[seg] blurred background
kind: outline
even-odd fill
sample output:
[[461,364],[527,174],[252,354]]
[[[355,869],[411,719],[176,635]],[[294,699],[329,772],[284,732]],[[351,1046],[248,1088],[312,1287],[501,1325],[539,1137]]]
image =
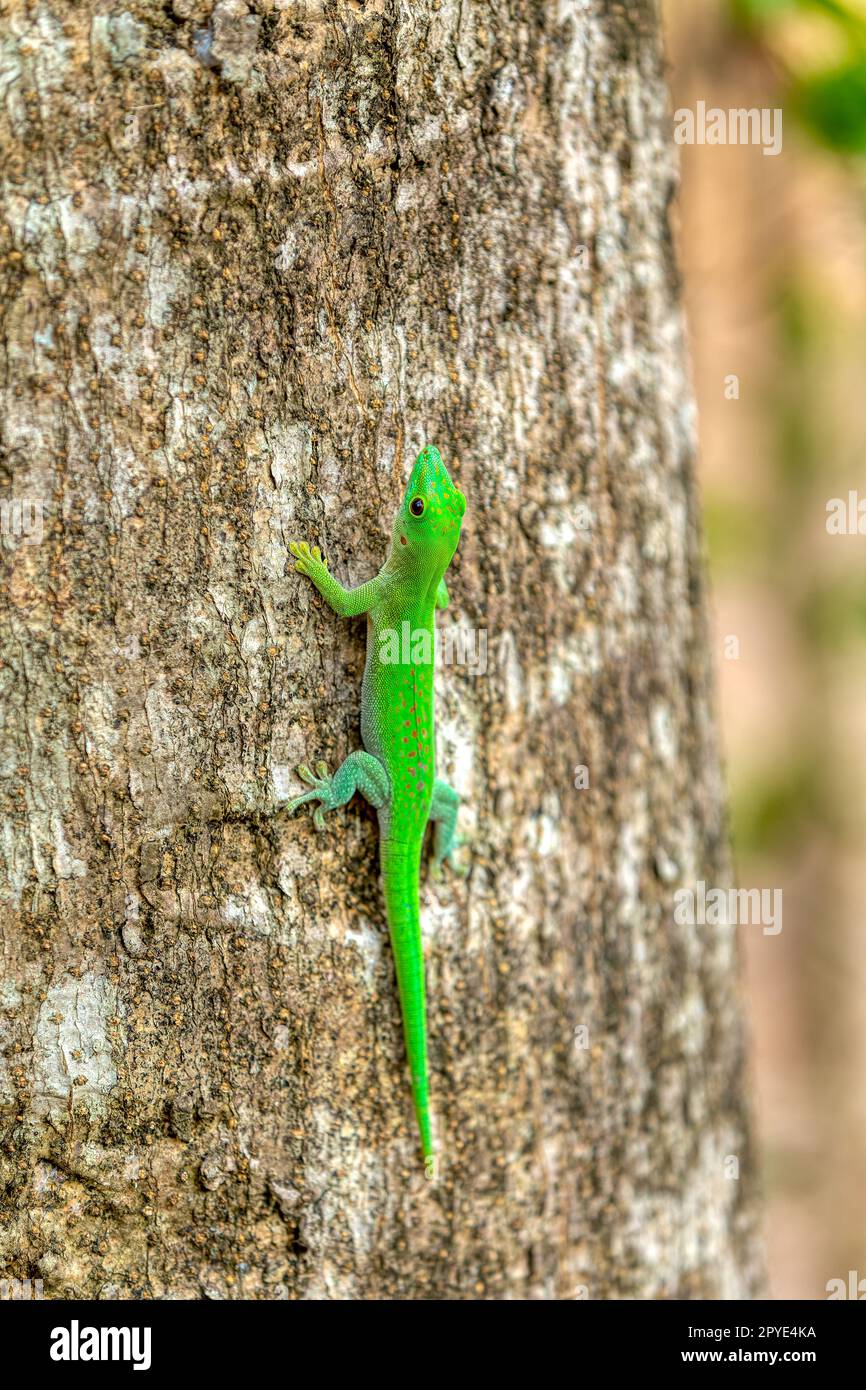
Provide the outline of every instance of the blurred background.
[[[683,186],[673,218],[683,276],[699,421],[706,541],[713,588],[715,654],[738,884],[783,889],[783,932],[773,937],[742,926],[752,1042],[756,1125],[763,1164],[771,1297],[827,1298],[827,1280],[866,1274],[866,504],[866,0],[665,0],[672,108],[782,108],[782,152],[765,157],[759,145],[684,145],[680,151]],[[855,491],[864,503],[863,535],[827,533],[827,503]]]

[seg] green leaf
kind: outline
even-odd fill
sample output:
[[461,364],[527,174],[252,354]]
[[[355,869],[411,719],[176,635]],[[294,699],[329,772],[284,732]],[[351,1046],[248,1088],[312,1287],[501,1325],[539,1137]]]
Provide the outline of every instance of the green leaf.
[[767,854],[793,844],[802,838],[809,823],[816,820],[822,822],[826,819],[826,798],[822,788],[817,785],[816,768],[806,763],[766,771],[744,786],[734,789],[732,796],[731,822],[733,843],[738,854]]
[[731,0],[730,8],[734,20],[741,23],[754,23],[763,21],[779,13],[800,8],[798,0]]
[[858,60],[843,67],[800,81],[794,89],[794,105],[800,118],[822,143],[838,151],[857,154],[866,154],[866,61]]
[[829,649],[841,650],[855,643],[862,643],[866,637],[866,584],[855,576],[813,588],[803,601],[799,616],[802,631],[807,641],[814,646]]

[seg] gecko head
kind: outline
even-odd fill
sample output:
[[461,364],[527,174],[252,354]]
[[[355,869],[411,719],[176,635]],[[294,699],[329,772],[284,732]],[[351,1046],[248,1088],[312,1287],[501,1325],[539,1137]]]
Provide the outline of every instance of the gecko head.
[[428,445],[418,455],[409,480],[401,507],[396,517],[394,533],[394,548],[401,559],[410,560],[417,566],[444,573],[457,547],[466,506],[465,496],[452,483],[438,450]]

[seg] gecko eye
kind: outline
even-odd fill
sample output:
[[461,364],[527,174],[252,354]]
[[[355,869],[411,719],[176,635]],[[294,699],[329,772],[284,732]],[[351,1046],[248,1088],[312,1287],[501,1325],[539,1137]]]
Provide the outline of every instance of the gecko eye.
[[414,497],[409,505],[409,510],[412,515],[416,517],[423,515],[425,508],[425,502],[423,498],[419,497]]

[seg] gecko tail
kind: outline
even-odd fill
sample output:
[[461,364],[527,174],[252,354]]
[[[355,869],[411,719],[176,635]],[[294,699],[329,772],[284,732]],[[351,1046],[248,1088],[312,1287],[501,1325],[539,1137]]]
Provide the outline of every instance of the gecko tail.
[[435,1177],[435,1153],[431,1128],[424,964],[420,925],[419,899],[420,845],[390,844],[386,840],[381,847],[382,881],[390,936],[395,963],[414,1108],[427,1176]]

